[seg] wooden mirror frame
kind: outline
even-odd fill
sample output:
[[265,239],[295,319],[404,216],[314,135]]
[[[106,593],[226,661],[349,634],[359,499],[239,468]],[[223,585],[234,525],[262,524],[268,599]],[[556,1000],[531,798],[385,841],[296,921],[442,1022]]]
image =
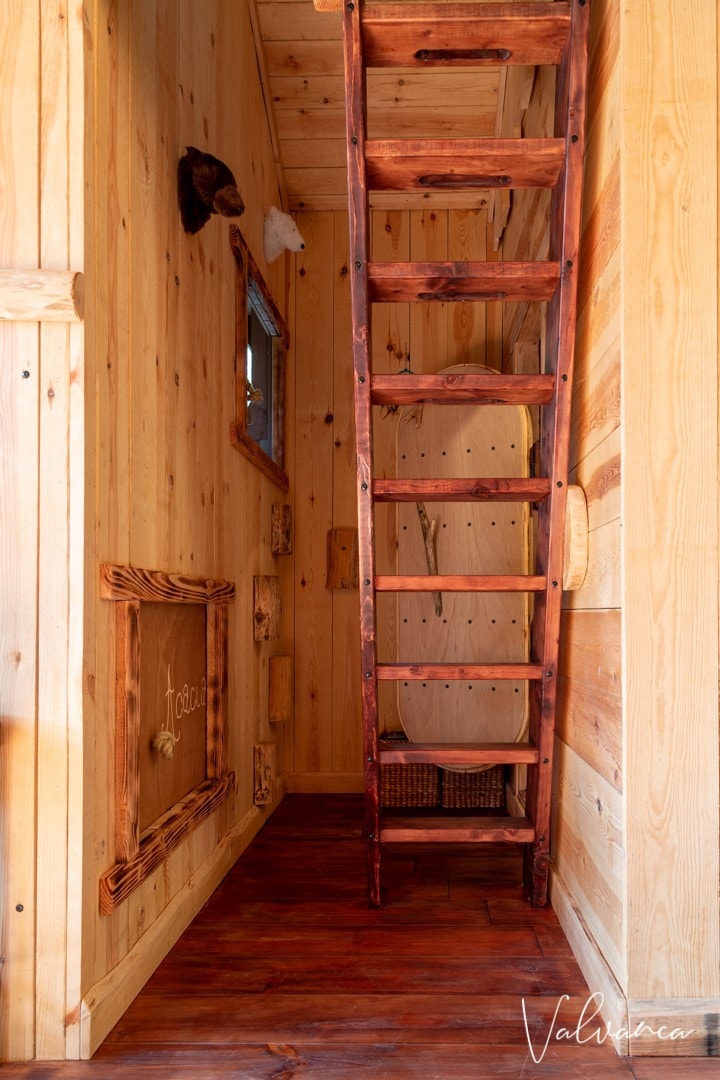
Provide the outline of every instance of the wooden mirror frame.
[[[227,713],[227,604],[236,598],[233,582],[177,575],[103,563],[100,569],[100,597],[116,602],[116,756],[115,779],[115,863],[100,877],[100,913],[110,915],[169,855],[174,848],[231,793],[236,774],[227,772],[226,753]],[[140,607],[142,602],[206,605],[206,676],[207,688],[205,780],[185,795],[140,834],[139,830],[139,748],[141,709],[140,662]]]
[[[232,445],[259,469],[283,491],[289,491],[289,480],[284,468],[284,431],[285,357],[289,342],[289,334],[285,323],[270,294],[242,235],[236,226],[230,226],[230,243],[236,262],[236,421],[231,424],[230,437]],[[245,375],[248,326],[248,294],[277,332],[273,336],[273,457],[266,453],[247,432],[247,395]]]

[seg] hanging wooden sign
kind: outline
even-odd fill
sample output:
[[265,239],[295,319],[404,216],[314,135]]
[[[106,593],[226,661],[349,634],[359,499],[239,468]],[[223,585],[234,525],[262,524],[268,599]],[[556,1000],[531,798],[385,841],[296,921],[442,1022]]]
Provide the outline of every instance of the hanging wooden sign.
[[115,863],[100,879],[100,911],[108,915],[170,854],[174,847],[227,797],[234,785],[234,775],[226,770],[225,742],[227,723],[227,603],[234,599],[234,585],[226,581],[174,575],[103,563],[100,584],[100,596],[116,602],[116,816]]

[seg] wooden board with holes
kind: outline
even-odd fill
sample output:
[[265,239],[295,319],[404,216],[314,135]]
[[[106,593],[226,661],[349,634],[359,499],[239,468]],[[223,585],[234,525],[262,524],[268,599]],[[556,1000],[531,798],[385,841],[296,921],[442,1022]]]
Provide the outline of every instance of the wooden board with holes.
[[[398,477],[488,477],[527,476],[530,424],[525,406],[425,406],[418,421],[405,413],[396,418]],[[530,599],[526,593],[446,593],[438,594],[401,592],[399,596],[398,659],[408,662],[525,662],[528,657]],[[443,682],[402,681],[398,685],[398,705],[403,728],[412,742],[514,741],[521,737],[527,724],[527,683],[494,680]],[[425,512],[435,526],[437,572],[441,574],[528,574],[530,509],[525,503],[443,503],[426,501]],[[427,554],[417,503],[398,504],[398,574],[427,574]],[[492,373],[481,365],[453,365],[445,372]]]

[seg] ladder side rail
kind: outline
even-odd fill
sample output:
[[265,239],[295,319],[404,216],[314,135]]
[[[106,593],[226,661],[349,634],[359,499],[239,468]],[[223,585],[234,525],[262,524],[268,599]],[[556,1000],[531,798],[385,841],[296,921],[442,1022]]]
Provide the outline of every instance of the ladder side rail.
[[528,770],[527,812],[535,827],[535,841],[525,847],[524,887],[533,906],[546,904],[550,830],[550,813],[562,589],[563,545],[577,295],[578,257],[580,235],[590,3],[585,0],[573,0],[570,38],[556,78],[555,136],[566,140],[565,165],[551,201],[550,258],[561,262],[561,280],[555,295],[548,305],[546,329],[547,346],[545,371],[555,376],[555,396],[543,409],[540,442],[540,472],[551,479],[549,498],[539,507],[538,516],[536,572],[546,576],[546,591],[536,598],[531,641],[531,658],[542,664],[543,678],[531,688],[530,701],[530,738],[539,751],[539,764]]
[[372,474],[371,329],[368,283],[369,240],[368,195],[365,156],[366,130],[366,82],[361,25],[362,0],[350,0],[343,5],[343,32],[346,81],[346,132],[348,176],[350,247],[350,285],[353,331],[354,405],[356,440],[361,656],[361,683],[369,890],[370,904],[380,905],[380,845],[378,737],[378,706],[375,597],[373,585],[375,574]]

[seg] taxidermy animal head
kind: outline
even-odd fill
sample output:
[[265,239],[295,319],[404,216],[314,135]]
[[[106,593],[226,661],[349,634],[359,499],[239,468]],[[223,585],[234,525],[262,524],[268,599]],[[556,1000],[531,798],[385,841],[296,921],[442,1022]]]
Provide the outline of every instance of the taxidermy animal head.
[[195,234],[203,227],[214,212],[227,217],[236,217],[243,214],[245,207],[232,172],[223,162],[211,155],[189,146],[186,154],[178,161],[178,192],[182,223],[186,233]]
[[292,217],[282,212],[277,207],[269,207],[264,220],[264,248],[266,261],[270,263],[277,259],[283,250],[287,249],[296,252],[304,249],[305,245],[302,237]]

